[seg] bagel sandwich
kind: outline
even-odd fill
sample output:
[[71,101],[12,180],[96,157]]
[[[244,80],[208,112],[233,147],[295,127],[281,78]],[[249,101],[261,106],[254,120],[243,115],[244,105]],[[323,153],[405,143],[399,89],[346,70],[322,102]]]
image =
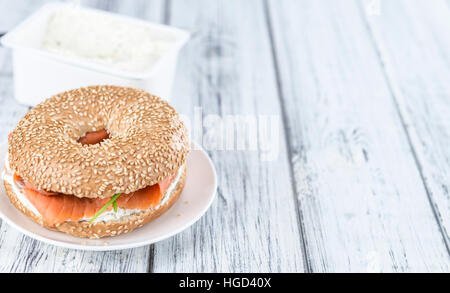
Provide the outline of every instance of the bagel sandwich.
[[81,237],[98,238],[122,234],[142,226],[163,214],[176,202],[182,192],[186,178],[186,160],[189,150],[188,132],[175,109],[159,98],[139,89],[114,86],[91,86],[61,93],[51,97],[33,108],[20,120],[8,138],[8,151],[2,176],[6,192],[12,204],[31,219],[46,228]]

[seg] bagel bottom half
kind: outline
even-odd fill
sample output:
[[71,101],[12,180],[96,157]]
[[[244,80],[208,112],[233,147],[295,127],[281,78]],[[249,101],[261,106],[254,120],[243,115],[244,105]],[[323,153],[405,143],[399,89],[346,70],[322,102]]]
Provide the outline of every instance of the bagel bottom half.
[[112,236],[116,236],[123,233],[129,232],[148,223],[157,218],[164,213],[177,201],[181,194],[185,184],[186,176],[186,168],[184,168],[183,172],[173,192],[167,200],[161,205],[158,208],[145,210],[132,215],[121,221],[103,221],[92,223],[87,222],[89,221],[80,221],[76,222],[68,221],[60,224],[50,225],[44,222],[41,216],[36,214],[22,204],[13,190],[12,186],[8,182],[4,181],[5,191],[11,202],[14,206],[34,221],[44,227],[53,230],[62,232],[76,236],[86,238],[98,238]]

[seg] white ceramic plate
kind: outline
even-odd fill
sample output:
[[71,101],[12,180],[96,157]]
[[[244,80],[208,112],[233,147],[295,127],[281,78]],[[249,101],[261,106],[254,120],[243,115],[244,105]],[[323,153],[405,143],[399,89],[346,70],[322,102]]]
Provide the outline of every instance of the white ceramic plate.
[[[109,237],[98,239],[85,239],[72,236],[67,234],[46,229],[37,224],[23,214],[12,205],[5,193],[3,182],[1,180],[0,189],[0,216],[6,223],[32,238],[54,245],[73,249],[102,251],[124,249],[138,247],[150,244],[170,237],[180,232],[195,223],[207,210],[210,206],[215,196],[217,185],[216,175],[214,167],[208,156],[199,146],[195,145],[194,151],[192,150],[187,159],[187,174],[185,187],[178,201],[165,213],[157,219],[142,227],[127,233],[114,237]],[[3,171],[7,149],[6,143],[0,146],[0,170]]]

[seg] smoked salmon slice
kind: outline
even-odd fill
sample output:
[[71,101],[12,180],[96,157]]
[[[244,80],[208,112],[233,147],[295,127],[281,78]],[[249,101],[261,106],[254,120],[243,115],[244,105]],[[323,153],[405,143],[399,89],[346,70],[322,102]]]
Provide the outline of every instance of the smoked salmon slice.
[[100,142],[104,140],[109,138],[109,136],[108,132],[104,129],[96,131],[86,133],[85,136],[82,137],[77,141],[84,145],[85,144],[95,144]]
[[128,209],[140,209],[144,210],[150,208],[150,207],[155,208],[160,202],[164,194],[167,190],[174,177],[170,176],[162,181],[154,185],[150,186],[129,194],[124,194],[120,196],[117,200],[118,207],[122,208],[124,207]]
[[[68,221],[76,221],[93,217],[109,200],[109,198],[101,199],[80,198],[70,195],[56,193],[37,190],[25,182],[24,193],[43,218],[45,222],[51,225]],[[160,203],[163,196],[169,187],[173,179],[172,175],[161,182],[134,192],[127,194],[123,194],[118,197],[116,201],[119,208],[126,209],[136,209],[145,210],[151,207],[155,208]],[[107,208],[107,210],[112,210],[112,205]],[[20,178],[18,175],[14,178]]]
[[22,178],[18,175],[16,174],[18,173],[14,173],[13,177],[14,181],[17,181],[22,182]]

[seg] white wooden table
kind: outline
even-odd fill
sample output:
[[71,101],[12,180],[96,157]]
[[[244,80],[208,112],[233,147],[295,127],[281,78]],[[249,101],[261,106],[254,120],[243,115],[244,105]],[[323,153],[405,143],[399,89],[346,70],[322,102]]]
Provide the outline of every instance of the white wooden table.
[[[30,239],[2,222],[0,228],[0,272],[368,272],[450,272],[450,186],[450,0],[408,0],[328,1],[322,0],[124,1],[81,1],[85,5],[118,12],[187,29],[193,33],[192,39],[183,50],[178,67],[173,103],[180,112],[191,117],[226,117],[232,115],[272,118],[280,133],[275,139],[278,157],[273,160],[263,159],[266,151],[260,141],[255,150],[219,150],[208,138],[215,127],[203,124],[203,142],[216,166],[219,180],[218,197],[206,215],[192,227],[174,237],[146,247],[112,252],[85,252],[59,248]],[[13,99],[11,56],[10,50],[0,47],[0,140],[4,140],[28,107],[19,104]],[[0,31],[8,31],[46,1],[0,0]]]

